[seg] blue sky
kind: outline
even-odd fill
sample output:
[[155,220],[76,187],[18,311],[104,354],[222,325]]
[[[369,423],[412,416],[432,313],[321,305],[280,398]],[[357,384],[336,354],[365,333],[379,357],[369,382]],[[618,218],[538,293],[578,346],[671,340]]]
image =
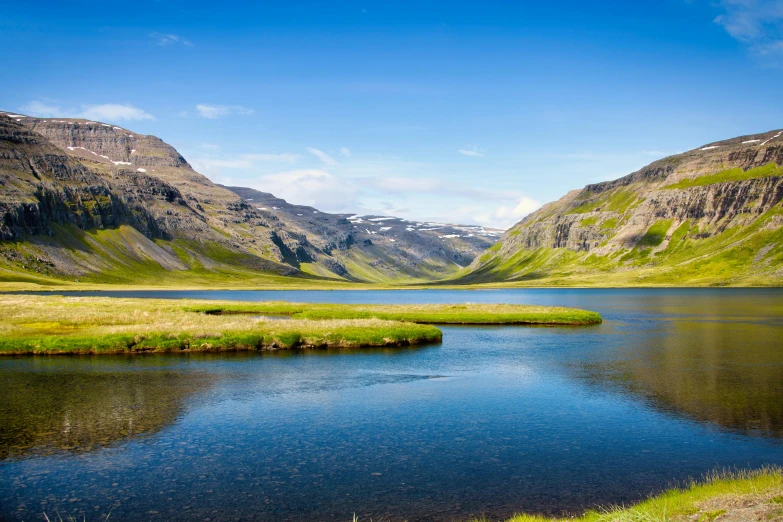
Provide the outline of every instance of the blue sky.
[[716,140],[783,127],[783,0],[663,0],[652,2],[592,2],[552,0],[548,2],[463,2],[389,1],[212,3],[137,0],[133,2],[8,2],[0,19],[1,71],[0,109],[42,116],[86,116],[158,136],[175,146],[198,170],[217,182],[249,186],[328,211],[388,214],[420,220],[459,222],[507,227],[538,206],[586,184],[620,177],[658,158]]

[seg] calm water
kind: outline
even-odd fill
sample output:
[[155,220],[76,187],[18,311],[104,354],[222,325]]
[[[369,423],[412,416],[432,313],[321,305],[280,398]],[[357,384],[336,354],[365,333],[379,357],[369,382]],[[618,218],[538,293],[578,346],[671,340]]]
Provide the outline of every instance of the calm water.
[[96,521],[111,510],[111,520],[350,520],[354,512],[363,520],[457,520],[481,514],[497,519],[519,511],[558,513],[638,499],[678,481],[719,468],[783,464],[783,290],[539,290],[359,292],[138,292],[139,297],[200,298],[350,302],[505,302],[576,306],[601,311],[606,322],[596,327],[445,327],[443,344],[415,348],[287,352],[278,354],[179,355],[25,358],[0,358],[0,520],[33,520],[56,512]]

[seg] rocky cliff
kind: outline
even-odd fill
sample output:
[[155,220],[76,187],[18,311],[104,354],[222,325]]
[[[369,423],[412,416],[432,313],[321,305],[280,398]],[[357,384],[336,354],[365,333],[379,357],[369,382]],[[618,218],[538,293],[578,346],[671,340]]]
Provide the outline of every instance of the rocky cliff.
[[507,231],[497,244],[473,262],[469,271],[460,275],[463,282],[513,281],[523,284],[596,284],[600,285],[659,284],[783,284],[783,168],[783,131],[772,131],[709,144],[688,152],[663,159],[620,179],[587,186],[541,208]]

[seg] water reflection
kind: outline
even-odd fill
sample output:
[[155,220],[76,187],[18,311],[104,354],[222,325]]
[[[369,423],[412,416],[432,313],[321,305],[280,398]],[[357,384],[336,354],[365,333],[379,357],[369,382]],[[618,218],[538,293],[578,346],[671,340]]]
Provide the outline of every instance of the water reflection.
[[186,373],[167,367],[167,360],[119,358],[100,355],[100,359],[91,357],[65,358],[17,358],[0,362],[0,381],[4,384],[0,405],[0,458],[90,451],[123,440],[155,433],[174,422],[191,396],[211,385],[216,376],[204,373]]
[[650,323],[625,326],[640,331],[599,358],[566,363],[576,374],[587,378],[591,384],[604,387],[614,385],[643,398],[651,404],[672,414],[682,415],[738,432],[755,436],[783,439],[783,330],[776,319],[749,321],[742,317],[707,318],[680,315],[658,319]]

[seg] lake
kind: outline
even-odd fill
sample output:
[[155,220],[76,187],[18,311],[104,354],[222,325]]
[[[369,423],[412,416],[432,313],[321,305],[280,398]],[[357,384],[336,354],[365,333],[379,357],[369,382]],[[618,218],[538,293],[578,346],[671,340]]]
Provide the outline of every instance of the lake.
[[443,327],[444,343],[410,348],[179,355],[0,357],[0,520],[31,520],[58,514],[93,522],[111,512],[111,520],[351,520],[354,513],[362,520],[461,520],[482,514],[495,520],[521,511],[568,515],[601,505],[630,502],[715,469],[783,465],[783,289],[515,289],[511,290],[315,291],[78,292],[73,295],[375,303],[497,302],[571,306],[600,311],[605,323],[588,327]]

